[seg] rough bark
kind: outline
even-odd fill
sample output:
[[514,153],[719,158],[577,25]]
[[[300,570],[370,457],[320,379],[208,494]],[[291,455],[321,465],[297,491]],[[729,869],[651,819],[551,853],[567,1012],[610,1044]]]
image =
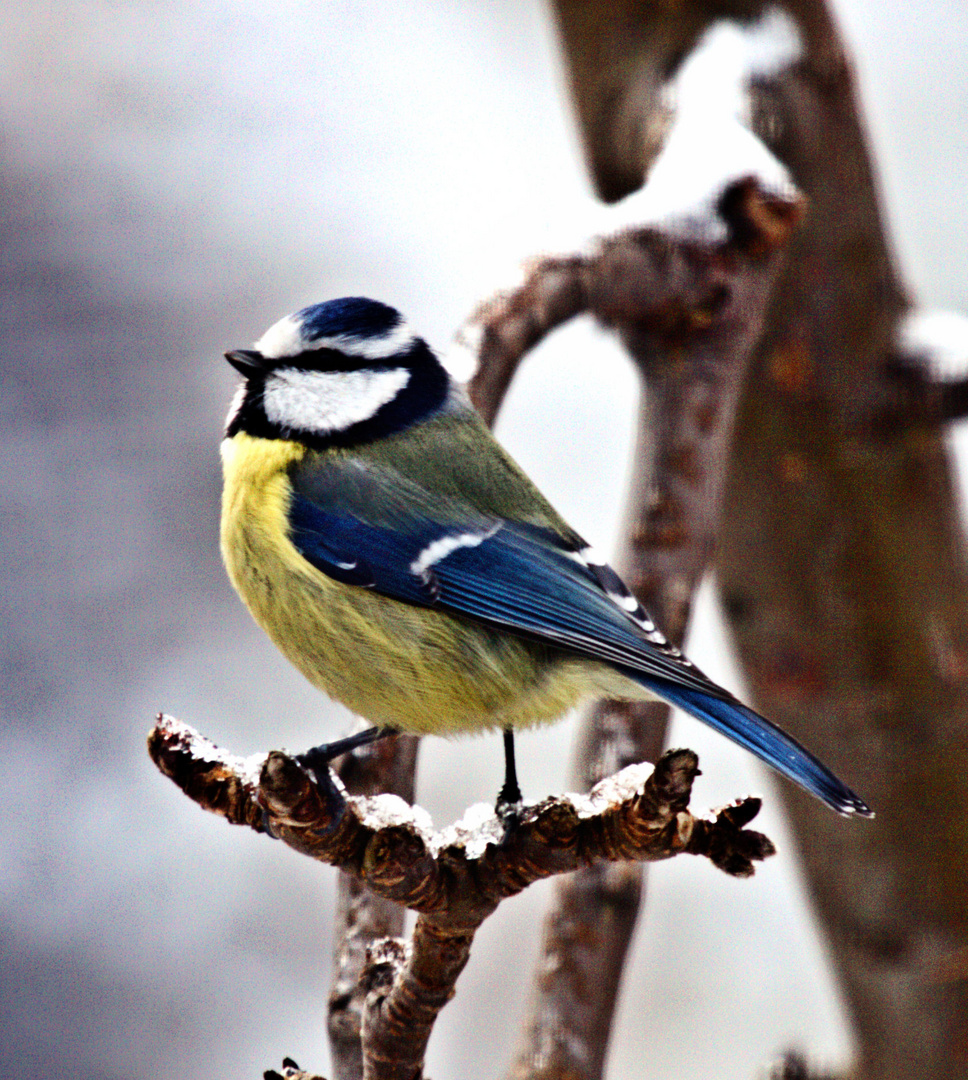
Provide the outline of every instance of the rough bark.
[[[968,622],[964,543],[944,435],[931,421],[963,412],[963,386],[934,388],[914,357],[897,357],[896,330],[907,303],[887,247],[847,57],[828,12],[820,0],[794,0],[784,5],[805,37],[805,56],[793,69],[753,87],[756,126],[810,201],[806,225],[798,234],[776,291],[741,402],[716,564],[724,603],[756,706],[823,753],[834,769],[863,791],[879,815],[873,826],[849,830],[785,787],[815,902],[827,930],[859,1039],[858,1075],[869,1080],[963,1077],[968,1069],[967,905],[968,785],[964,771]],[[662,117],[656,91],[703,29],[723,14],[762,15],[765,4],[606,2],[591,10],[576,0],[557,0],[557,11],[590,168],[602,197],[612,200],[637,187],[646,171]]]
[[[328,1005],[328,1031],[334,1080],[358,1080],[363,1075],[362,1026],[367,990],[363,975],[368,965],[368,953],[378,941],[402,936],[404,928],[405,908],[374,893],[357,875],[340,870],[333,928],[333,956],[332,979]],[[414,798],[416,764],[419,739],[403,735],[376,742],[344,756],[336,766],[337,774],[350,794],[366,796],[383,792],[396,795],[411,804]]]
[[[330,770],[319,775],[277,750],[245,760],[228,754],[179,721],[161,715],[149,736],[149,753],[160,771],[203,808],[279,840],[302,854],[353,875],[379,897],[419,913],[411,940],[385,939],[372,945],[360,976],[365,995],[362,1024],[362,1076],[367,1080],[420,1080],[424,1056],[436,1016],[453,995],[455,982],[467,961],[476,930],[501,902],[536,881],[597,863],[665,859],[683,853],[703,855],[729,875],[746,876],[775,849],[767,837],[746,828],[760,808],[757,798],[738,801],[708,820],[696,818],[687,808],[699,762],[692,750],[669,751],[654,767],[636,765],[602,782],[587,796],[550,797],[509,814],[455,827],[443,834],[434,833],[427,818],[397,796],[351,797]],[[298,1066],[283,1064],[298,1075]]]
[[[671,642],[682,643],[693,597],[712,554],[734,418],[746,363],[757,336],[784,245],[802,211],[798,198],[769,196],[750,178],[728,185],[716,207],[727,236],[719,243],[685,240],[655,229],[632,229],[602,240],[592,255],[545,259],[534,265],[521,287],[482,306],[473,320],[479,331],[479,368],[470,388],[483,415],[492,420],[514,371],[527,349],[561,321],[585,309],[619,332],[645,386],[640,412],[636,474],[631,485],[627,544],[617,563],[625,579]],[[558,883],[545,928],[543,951],[522,1038],[510,1074],[515,1077],[597,1077],[602,1074],[615,1001],[639,903],[642,875],[640,866],[598,864]],[[599,704],[582,726],[572,768],[572,781],[580,791],[630,762],[658,759],[664,740],[667,709],[662,704],[608,703]]]

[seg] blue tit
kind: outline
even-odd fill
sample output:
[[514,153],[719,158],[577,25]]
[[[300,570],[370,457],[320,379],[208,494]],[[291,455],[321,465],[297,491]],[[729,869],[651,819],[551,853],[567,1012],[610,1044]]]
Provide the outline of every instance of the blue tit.
[[[841,813],[870,815],[867,805],[796,741],[710,680],[666,640],[618,577],[564,521],[492,436],[461,387],[395,309],[367,298],[344,298],[307,307],[275,323],[251,348],[225,354],[244,379],[231,405],[221,451],[225,477],[220,544],[230,579],[258,624],[312,684],[377,725],[352,745],[391,731],[443,735],[503,728],[508,755],[506,781],[499,802],[520,798],[513,767],[512,729],[555,721],[584,698],[662,699],[711,725]],[[330,756],[350,744],[329,743]]]

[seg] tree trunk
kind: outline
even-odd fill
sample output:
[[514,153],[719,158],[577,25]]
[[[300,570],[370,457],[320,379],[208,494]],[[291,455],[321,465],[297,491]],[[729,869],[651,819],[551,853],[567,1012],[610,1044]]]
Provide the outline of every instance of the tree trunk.
[[[810,203],[806,222],[794,242],[753,360],[740,410],[716,564],[726,613],[736,637],[754,705],[818,751],[877,810],[877,821],[845,823],[784,784],[812,893],[826,928],[857,1032],[860,1076],[872,1080],[962,1078],[968,1071],[968,850],[968,787],[962,767],[968,706],[968,596],[964,546],[943,432],[923,422],[929,410],[910,391],[927,384],[913,357],[902,357],[896,331],[907,305],[885,242],[872,171],[857,113],[850,67],[827,10],[819,0],[797,0],[786,5],[803,38],[804,55],[791,70],[753,85],[754,128],[789,169]],[[556,7],[590,166],[601,196],[612,201],[638,186],[656,149],[661,112],[658,91],[706,26],[725,15],[763,15],[763,4],[695,3],[684,9],[632,0],[596,5],[594,21],[581,3],[560,0]],[[899,367],[908,373],[907,388],[891,372]]]

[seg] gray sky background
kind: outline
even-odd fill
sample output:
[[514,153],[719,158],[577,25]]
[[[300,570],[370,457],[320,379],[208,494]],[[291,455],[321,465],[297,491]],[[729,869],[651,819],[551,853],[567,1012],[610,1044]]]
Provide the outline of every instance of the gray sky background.
[[[218,441],[234,378],[221,352],[246,345],[287,310],[332,296],[361,293],[391,302],[440,347],[471,309],[526,256],[569,248],[596,220],[545,11],[539,3],[306,0],[279,5],[243,0],[0,3],[0,165],[3,171],[0,268],[0,712],[7,811],[0,822],[1,1074],[103,1080],[256,1077],[286,1055],[326,1073],[324,1026],[334,873],[198,812],[149,766],[143,743],[154,712],[168,710],[240,754],[280,745],[298,749],[338,732],[346,717],[286,668],[232,594],[217,559]],[[789,1044],[839,1062],[849,1041],[771,783],[748,758],[692,722],[680,721],[673,736],[703,756],[695,805],[713,805],[754,788],[769,796],[763,824],[784,848],[751,882],[730,882],[702,862],[682,858],[655,868],[622,1001],[610,1076],[667,1074],[675,1045],[678,1080],[741,1080]],[[967,310],[968,13],[961,3],[841,0],[836,6],[855,54],[890,225],[913,295],[929,305]],[[498,428],[504,442],[573,524],[601,549],[615,545],[636,388],[616,343],[581,323],[545,342],[516,380]],[[477,1080],[500,1074],[513,1035],[547,890],[539,888],[504,906],[484,930],[432,1043],[428,1074]],[[496,791],[502,767],[499,738],[424,744],[419,798],[442,824]],[[563,785],[571,722],[521,738],[523,784],[532,797]],[[707,671],[740,689],[707,589],[689,651]]]

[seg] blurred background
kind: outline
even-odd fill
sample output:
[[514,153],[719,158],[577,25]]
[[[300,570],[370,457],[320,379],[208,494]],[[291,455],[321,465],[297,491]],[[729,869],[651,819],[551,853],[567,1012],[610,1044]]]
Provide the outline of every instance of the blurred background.
[[[284,312],[334,295],[367,294],[399,306],[432,343],[444,348],[465,316],[529,255],[574,248],[600,221],[580,157],[548,13],[538,0],[466,3],[128,0],[21,4],[0,5],[0,365],[1,777],[11,810],[0,819],[0,942],[3,988],[0,1073],[29,1080],[58,1074],[88,1080],[258,1077],[286,1054],[324,1074],[333,872],[199,812],[149,765],[144,740],[156,711],[170,711],[237,753],[305,746],[340,733],[349,719],[284,664],[232,594],[218,560],[218,440],[234,377],[221,352],[248,344]],[[611,1077],[675,1073],[680,1080],[741,1080],[790,1045],[834,1066],[849,1056],[850,1040],[772,785],[752,760],[697,724],[678,720],[671,741],[698,749],[703,767],[693,806],[712,806],[752,790],[767,796],[762,825],[782,849],[750,882],[729,881],[705,862],[683,858],[655,867],[612,1043]],[[968,305],[968,64],[968,12],[959,1],[839,0],[835,6],[856,62],[888,220],[912,292],[921,303],[964,311]],[[637,385],[616,343],[582,321],[554,335],[525,364],[497,426],[501,438],[576,528],[606,551],[616,542]],[[533,888],[489,920],[431,1044],[428,1075],[485,1080],[503,1068],[537,947],[546,888]],[[501,775],[500,738],[423,744],[419,797],[441,825],[496,791]],[[524,793],[535,798],[563,786],[572,723],[519,739]],[[708,588],[691,638],[690,653],[709,674],[741,692]]]

